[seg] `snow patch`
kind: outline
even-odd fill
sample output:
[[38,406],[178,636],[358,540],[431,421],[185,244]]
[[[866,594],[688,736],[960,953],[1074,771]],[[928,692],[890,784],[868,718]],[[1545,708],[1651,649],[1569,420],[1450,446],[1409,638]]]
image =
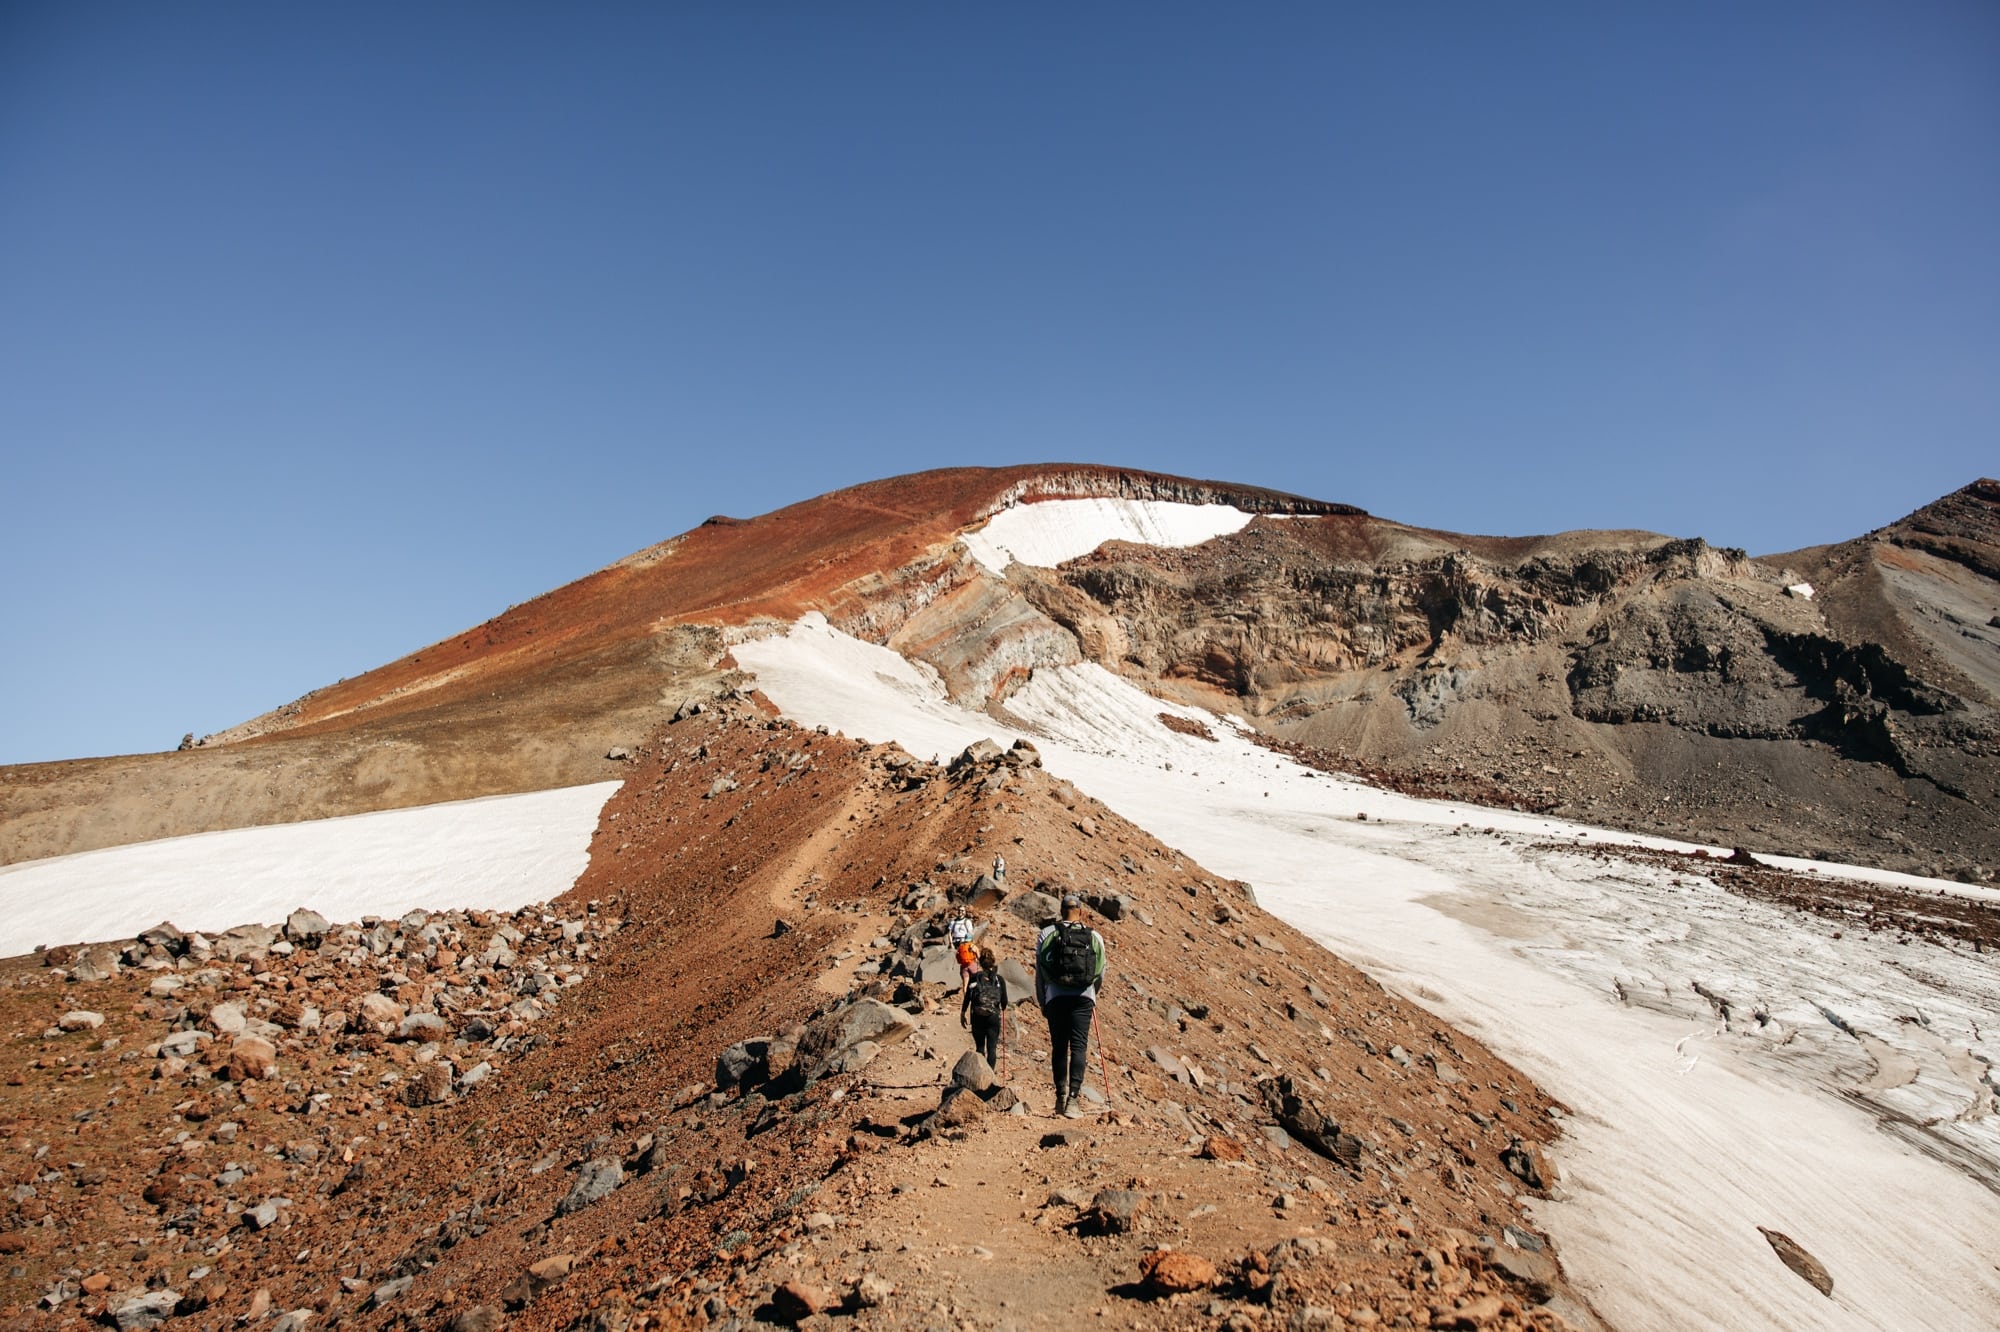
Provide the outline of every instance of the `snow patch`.
[[186,930],[218,931],[243,923],[277,923],[301,905],[339,923],[366,915],[399,916],[412,909],[475,908],[508,911],[558,895],[572,886],[588,862],[590,838],[604,804],[621,783],[615,782],[172,838],[0,867],[0,957],[25,953],[36,945],[125,939],[165,919]]
[[[1683,844],[1504,811],[1410,798],[1310,771],[1252,744],[1220,719],[1154,699],[1095,665],[1040,670],[1006,705],[1019,730],[952,706],[934,682],[893,652],[842,636],[818,620],[735,651],[786,714],[943,759],[977,738],[1032,734],[1047,767],[1214,871],[1252,881],[1264,906],[1488,1044],[1572,1107],[1559,1148],[1560,1197],[1534,1209],[1559,1244],[1572,1280],[1620,1329],[1984,1327],[2000,1304],[1999,1134],[1989,1081],[2000,1043],[1981,1029],[2000,1008],[2000,973],[1966,950],[1848,930],[1724,891],[1695,874],[1620,859],[1617,843],[1686,850]],[[1789,1233],[1826,1265],[1837,1284],[1829,1300],[1781,1266],[1757,1226]],[[1177,734],[1157,721],[1161,711],[1207,720],[1215,742]],[[1910,883],[1910,877],[1841,867],[1847,876]]]
[[974,559],[992,573],[1003,575],[1009,562],[1050,568],[1088,553],[1113,540],[1163,547],[1188,547],[1243,529],[1256,515],[1231,506],[1113,498],[1081,498],[1018,504],[993,516],[984,527],[961,537]]

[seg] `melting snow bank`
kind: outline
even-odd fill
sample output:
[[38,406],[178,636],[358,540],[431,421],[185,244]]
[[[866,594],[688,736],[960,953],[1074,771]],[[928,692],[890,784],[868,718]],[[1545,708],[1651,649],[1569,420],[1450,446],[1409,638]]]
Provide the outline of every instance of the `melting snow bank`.
[[[2000,1045],[1979,1023],[2000,1021],[2000,978],[1989,957],[1872,935],[1729,894],[1693,874],[1620,860],[1615,844],[1680,845],[1475,806],[1420,801],[1312,772],[1251,744],[1208,715],[1162,703],[1093,665],[1040,671],[1007,705],[1041,749],[1045,766],[1216,871],[1252,881],[1264,906],[1483,1040],[1569,1104],[1559,1201],[1536,1205],[1574,1281],[1619,1329],[1991,1328],[2000,1302],[2000,1145],[1990,1069]],[[733,653],[788,716],[944,758],[979,736],[1016,735],[946,702],[934,676],[891,652],[841,635],[810,615],[784,637],[740,644]],[[1784,1268],[1756,1227],[1786,1232],[1825,1264],[1836,1284],[1830,1300]],[[1218,740],[1181,735],[1158,723],[1162,711],[1207,719]],[[1063,878],[1064,866],[1022,866],[1028,873]]]
[[993,573],[1003,575],[1009,562],[1050,568],[1088,553],[1111,540],[1165,547],[1188,547],[1243,529],[1255,515],[1232,506],[1107,498],[1083,498],[1018,504],[993,516],[984,527],[961,538],[976,561]]
[[302,904],[338,922],[371,914],[395,918],[417,907],[510,910],[566,892],[585,867],[599,811],[620,783],[604,783],[295,823],[198,834],[0,867],[0,957],[28,952],[34,945],[120,939],[168,918],[185,930],[222,930],[239,924],[277,922]]

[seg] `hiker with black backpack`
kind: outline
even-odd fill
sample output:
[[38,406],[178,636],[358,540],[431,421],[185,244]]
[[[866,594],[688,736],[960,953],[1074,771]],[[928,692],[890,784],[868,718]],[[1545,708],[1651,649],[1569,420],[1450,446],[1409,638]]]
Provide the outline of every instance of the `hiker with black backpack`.
[[991,948],[981,948],[978,954],[978,966],[966,982],[961,1005],[961,1026],[970,1026],[975,1048],[997,1075],[1000,1067],[1003,1017],[1008,1004],[1006,983],[999,973],[997,960]]
[[1079,1100],[1087,1067],[1087,1051],[1099,981],[1106,965],[1102,936],[1075,917],[1083,905],[1079,896],[1069,893],[1062,900],[1060,921],[1042,929],[1036,951],[1036,998],[1049,1025],[1051,1036],[1051,1066],[1055,1089],[1055,1114],[1068,1118],[1082,1118]]

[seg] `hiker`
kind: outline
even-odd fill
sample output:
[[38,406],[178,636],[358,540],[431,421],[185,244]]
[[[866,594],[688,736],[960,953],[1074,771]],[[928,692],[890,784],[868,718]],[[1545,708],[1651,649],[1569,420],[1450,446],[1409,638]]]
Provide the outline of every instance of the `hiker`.
[[1003,855],[995,854],[992,872],[992,878],[998,883],[1004,882],[1006,871],[1006,863]]
[[973,922],[965,908],[961,907],[956,915],[948,924],[947,937],[954,949],[961,974],[961,990],[962,994],[978,958],[972,947],[972,941],[977,931]]
[[978,953],[977,968],[969,978],[961,1003],[961,1025],[970,1027],[975,1048],[997,1074],[999,1068],[1003,1017],[1008,1004],[1006,984],[998,971],[998,963],[991,948],[981,948]]
[[1102,936],[1076,918],[1082,906],[1081,898],[1072,892],[1062,899],[1060,921],[1041,930],[1036,949],[1036,995],[1051,1032],[1051,1067],[1055,1089],[1055,1114],[1068,1118],[1081,1118],[1080,1096],[1087,1066],[1087,1048],[1093,1020],[1098,983],[1106,966]]
[[960,942],[956,948],[956,957],[961,973],[961,994],[966,993],[973,975],[978,969],[978,956],[970,942]]

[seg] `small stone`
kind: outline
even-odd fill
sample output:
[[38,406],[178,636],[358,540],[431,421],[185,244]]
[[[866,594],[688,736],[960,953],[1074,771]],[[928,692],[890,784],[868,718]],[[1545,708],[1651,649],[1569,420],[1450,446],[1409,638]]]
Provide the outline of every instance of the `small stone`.
[[403,1007],[387,996],[379,993],[370,993],[362,997],[356,1008],[357,1019],[364,1027],[372,1029],[385,1036],[392,1035],[398,1031],[405,1015]]
[[975,1092],[960,1086],[954,1086],[947,1089],[933,1120],[936,1127],[965,1127],[984,1117],[987,1112],[985,1104]]
[[181,1299],[180,1293],[170,1289],[161,1289],[127,1300],[113,1307],[110,1313],[115,1326],[125,1332],[156,1327],[173,1315]]
[[773,1311],[778,1320],[787,1324],[795,1324],[822,1311],[829,1303],[826,1293],[817,1287],[794,1280],[788,1280],[777,1287],[770,1298]]
[[100,1013],[84,1010],[74,1010],[64,1013],[58,1020],[57,1025],[62,1032],[74,1032],[84,1030],[94,1030],[102,1026],[105,1017]]
[[859,1308],[882,1308],[893,1296],[897,1287],[883,1276],[868,1272],[855,1282],[852,1288],[853,1303]]
[[1243,1161],[1246,1155],[1244,1147],[1238,1140],[1225,1135],[1211,1134],[1205,1138],[1198,1154],[1203,1159],[1230,1162]]
[[435,1060],[417,1066],[403,1083],[401,1095],[404,1103],[413,1106],[424,1106],[442,1103],[450,1098],[452,1090],[452,1070],[449,1064],[441,1060]]
[[1184,1251],[1163,1249],[1147,1254],[1141,1261],[1142,1278],[1146,1287],[1156,1295],[1170,1295],[1207,1289],[1215,1283],[1218,1273],[1213,1263],[1197,1254]]
[[380,1284],[372,1291],[366,1306],[368,1310],[379,1310],[406,1292],[414,1282],[414,1277],[405,1276]]
[[1106,1189],[1098,1192],[1093,1199],[1085,1220],[1094,1228],[1104,1233],[1127,1233],[1137,1227],[1139,1217],[1146,1205],[1145,1195],[1134,1190]]
[[573,1270],[576,1260],[575,1254],[565,1252],[549,1256],[530,1265],[527,1271],[527,1276],[538,1292],[561,1283]]
[[499,1308],[493,1305],[477,1305],[458,1313],[446,1325],[446,1332],[497,1332],[504,1324],[504,1316]]
[[287,1205],[285,1200],[277,1199],[269,1199],[253,1208],[246,1209],[242,1214],[242,1224],[254,1232],[268,1229],[277,1223],[283,1206]]
[[240,1005],[233,1003],[220,1003],[211,1007],[206,1019],[206,1025],[219,1036],[238,1036],[245,1032],[247,1025],[246,1014]]
[[229,1081],[238,1082],[256,1081],[276,1076],[277,1051],[271,1042],[256,1036],[243,1036],[232,1042],[226,1072]]
[[996,1084],[993,1071],[981,1054],[975,1050],[968,1050],[961,1055],[954,1065],[951,1076],[952,1084],[973,1092],[984,1093]]

